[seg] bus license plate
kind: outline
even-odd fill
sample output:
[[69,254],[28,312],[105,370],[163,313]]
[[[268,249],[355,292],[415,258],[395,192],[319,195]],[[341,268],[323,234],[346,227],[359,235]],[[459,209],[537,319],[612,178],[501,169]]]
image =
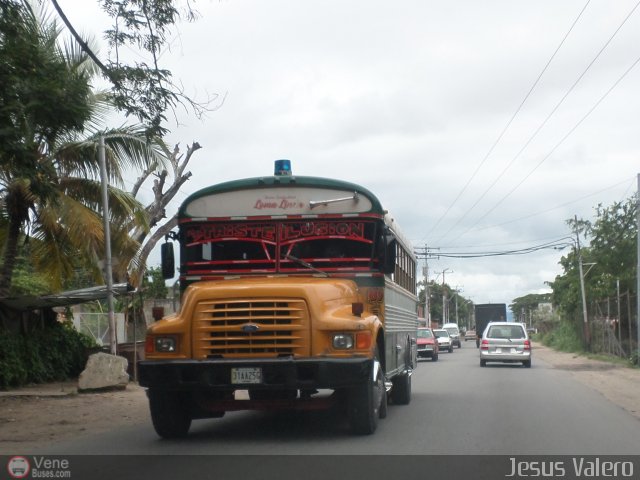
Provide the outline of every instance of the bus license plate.
[[262,371],[260,367],[253,367],[249,368],[231,368],[231,384],[258,384],[262,383]]

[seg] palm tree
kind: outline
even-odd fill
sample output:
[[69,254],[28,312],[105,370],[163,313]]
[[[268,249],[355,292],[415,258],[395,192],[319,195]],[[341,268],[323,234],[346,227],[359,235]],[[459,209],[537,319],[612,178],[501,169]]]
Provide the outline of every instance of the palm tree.
[[98,137],[105,136],[113,244],[123,264],[128,264],[138,247],[127,233],[133,225],[146,225],[144,208],[132,196],[118,187],[124,185],[123,172],[130,168],[139,168],[164,161],[167,150],[161,139],[146,137],[144,127],[128,126],[110,130],[102,130],[109,107],[105,93],[93,94],[90,82],[97,69],[75,43],[68,43],[61,49],[59,42],[60,31],[55,23],[37,15],[29,4],[6,0],[0,0],[4,20],[0,20],[0,65],[9,65],[9,73],[0,70],[0,105],[4,99],[8,108],[0,109],[0,227],[4,241],[4,261],[0,271],[0,297],[8,295],[21,239],[28,239],[34,266],[48,272],[52,288],[60,289],[74,266],[80,265],[90,271],[97,280],[102,276],[96,262],[102,256],[104,235],[101,214],[98,150]]
[[97,157],[99,136],[103,136],[105,140],[107,167],[109,179],[109,201],[112,247],[114,254],[114,273],[120,278],[125,278],[130,261],[135,257],[140,245],[129,234],[133,227],[148,228],[146,213],[143,206],[129,193],[112,185],[124,185],[123,170],[138,168],[149,162],[162,163],[165,157],[164,144],[160,141],[150,141],[146,139],[144,126],[124,127],[103,132],[95,131],[83,139],[63,138],[59,147],[55,145],[50,157],[55,169],[59,174],[55,200],[36,207],[31,234],[34,241],[30,248],[34,263],[38,270],[48,273],[55,288],[61,288],[63,279],[70,277],[78,264],[98,282],[104,277],[99,265],[104,256],[104,236],[102,216],[101,189]]

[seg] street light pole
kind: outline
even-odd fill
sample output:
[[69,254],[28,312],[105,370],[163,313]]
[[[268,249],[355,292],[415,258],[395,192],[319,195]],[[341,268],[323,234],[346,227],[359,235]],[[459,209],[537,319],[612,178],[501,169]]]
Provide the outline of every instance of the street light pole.
[[108,181],[107,177],[105,145],[104,136],[100,136],[99,141],[99,149],[98,153],[100,168],[103,211],[105,254],[105,277],[107,289],[108,318],[110,334],[110,351],[114,356],[117,352],[117,339],[114,310],[113,285],[112,264],[109,214],[108,195]]

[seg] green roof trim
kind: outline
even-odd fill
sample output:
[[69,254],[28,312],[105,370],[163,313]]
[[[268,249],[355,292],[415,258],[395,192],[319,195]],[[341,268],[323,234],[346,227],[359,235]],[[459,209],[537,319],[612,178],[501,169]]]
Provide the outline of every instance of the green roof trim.
[[297,176],[264,176],[230,181],[210,186],[197,191],[192,194],[184,200],[178,211],[179,218],[183,218],[186,216],[185,211],[188,205],[193,201],[200,198],[233,191],[267,189],[273,188],[300,187],[335,189],[352,192],[356,192],[365,197],[371,202],[372,206],[370,213],[374,213],[382,215],[386,213],[377,197],[367,189],[359,185],[349,182],[333,179],[319,177]]

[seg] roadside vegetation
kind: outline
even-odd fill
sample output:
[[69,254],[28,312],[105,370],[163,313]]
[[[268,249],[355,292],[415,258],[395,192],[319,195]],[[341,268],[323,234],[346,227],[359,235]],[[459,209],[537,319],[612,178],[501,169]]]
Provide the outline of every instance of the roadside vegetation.
[[16,335],[5,329],[0,329],[0,388],[8,388],[33,383],[38,383],[56,381],[77,377],[85,367],[88,356],[97,346],[93,339],[75,330],[70,322],[61,323],[57,322],[51,322],[43,328],[32,331],[29,335]]
[[[548,346],[561,351],[587,355],[638,366],[636,303],[637,299],[636,272],[637,244],[636,201],[635,196],[608,206],[598,205],[595,209],[595,219],[572,218],[566,222],[572,235],[568,235],[565,248],[568,252],[558,260],[563,272],[547,284],[553,292],[542,294],[530,294],[514,299],[510,307],[514,319],[525,323],[536,331],[535,338]],[[472,313],[472,303],[446,284],[440,284],[433,281],[429,282],[431,320],[438,322],[442,317],[443,296],[449,303],[449,318],[453,318],[453,301],[457,300],[460,322],[463,327]],[[588,321],[584,322],[580,277],[580,262],[582,262],[587,317]],[[420,292],[420,302],[424,303],[424,287]]]
[[[197,116],[211,110],[208,101],[199,104],[188,97],[171,81],[171,72],[162,68],[159,58],[167,36],[181,15],[170,0],[147,2],[116,2],[95,0],[114,20],[106,59],[101,61],[92,40],[78,36],[55,0],[0,0],[0,297],[35,296],[104,284],[104,227],[98,140],[104,138],[114,281],[142,286],[147,272],[146,259],[155,244],[173,227],[172,218],[166,219],[165,208],[191,174],[185,168],[193,153],[201,147],[194,141],[184,155],[177,146],[169,149],[164,140],[166,114],[179,106],[193,109]],[[33,314],[11,312],[0,304],[0,387],[77,375],[94,343],[55,318],[43,321],[43,311]],[[120,48],[138,49],[151,56],[149,63],[128,64],[117,54]],[[142,203],[137,197],[145,181],[154,181],[152,199]],[[118,113],[128,119],[125,125],[111,126]],[[197,16],[189,6],[183,14],[189,21]],[[136,178],[132,188],[124,179]],[[57,10],[53,15],[48,9],[51,5]],[[101,91],[95,85],[107,85]]]
[[[558,260],[564,272],[548,283],[552,290],[550,295],[529,295],[516,299],[511,307],[514,313],[527,312],[526,317],[539,332],[536,338],[546,345],[561,351],[574,353],[612,362],[638,366],[638,359],[636,305],[637,300],[636,275],[637,236],[636,215],[636,198],[632,197],[624,201],[615,203],[607,207],[599,204],[595,210],[595,218],[591,220],[574,218],[567,221],[575,237],[568,237],[569,252]],[[584,317],[580,280],[580,263],[582,261],[587,321]],[[548,310],[540,307],[546,304],[554,307]],[[582,244],[578,250],[577,238]]]
[[[566,222],[576,235],[585,243],[579,250],[575,242],[567,254],[559,260],[564,272],[548,283],[552,290],[554,309],[560,320],[552,330],[546,329],[551,336],[550,341],[564,348],[579,349],[587,353],[621,358],[638,366],[637,324],[636,313],[637,292],[636,281],[637,247],[636,198],[632,197],[624,201],[615,203],[609,206],[597,205],[594,220],[572,219]],[[587,322],[584,321],[580,283],[580,262],[582,262],[585,294]]]

